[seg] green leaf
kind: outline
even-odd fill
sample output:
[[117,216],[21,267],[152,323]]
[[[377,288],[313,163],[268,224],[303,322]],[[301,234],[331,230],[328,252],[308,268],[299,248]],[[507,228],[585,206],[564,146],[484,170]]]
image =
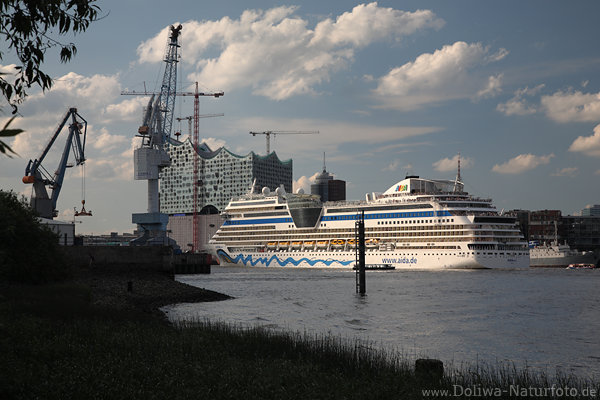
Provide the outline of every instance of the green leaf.
[[[10,137],[15,136],[23,132],[23,130],[18,128],[14,129],[8,129],[9,126],[16,117],[12,117],[11,119],[7,121],[2,130],[0,130],[0,137]],[[0,139],[0,153],[4,154],[11,158],[12,158],[11,153],[18,156],[18,154],[7,144]]]

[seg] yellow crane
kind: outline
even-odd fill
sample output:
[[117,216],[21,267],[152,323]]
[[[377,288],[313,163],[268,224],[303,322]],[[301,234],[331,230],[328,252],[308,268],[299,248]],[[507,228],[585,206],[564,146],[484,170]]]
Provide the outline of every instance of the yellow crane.
[[261,134],[265,135],[266,139],[266,155],[270,154],[270,141],[271,135],[276,136],[274,135],[285,134],[319,134],[319,131],[273,131],[253,132],[252,131],[248,133],[254,136]]

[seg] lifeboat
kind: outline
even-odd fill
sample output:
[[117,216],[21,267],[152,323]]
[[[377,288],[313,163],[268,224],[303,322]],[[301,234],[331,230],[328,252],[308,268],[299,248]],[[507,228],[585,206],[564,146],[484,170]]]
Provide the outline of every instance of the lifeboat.
[[369,248],[373,248],[378,246],[379,240],[377,239],[367,239],[365,242],[365,246]]
[[277,242],[268,242],[267,244],[267,248],[269,249],[273,249],[277,247]]
[[326,248],[328,245],[328,241],[326,240],[320,240],[318,241],[317,242],[317,248]]
[[345,240],[339,239],[335,239],[331,241],[331,247],[335,248],[339,248],[344,246],[345,242]]
[[311,241],[313,240],[309,241],[305,241],[304,244],[303,243],[305,249],[312,249],[314,247],[315,243],[315,241]]
[[351,239],[347,240],[347,243],[350,248],[355,248],[356,246],[356,240],[354,239]]
[[289,246],[289,242],[287,241],[282,241],[278,243],[278,248],[281,249],[287,249]]
[[294,241],[291,243],[291,247],[295,249],[297,249],[301,248],[302,244],[302,242],[300,241]]

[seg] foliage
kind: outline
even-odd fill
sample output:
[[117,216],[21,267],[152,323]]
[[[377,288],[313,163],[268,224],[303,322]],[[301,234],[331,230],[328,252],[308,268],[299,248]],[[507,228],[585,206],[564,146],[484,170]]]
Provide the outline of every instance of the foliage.
[[[6,123],[0,132],[0,137],[10,137],[15,136],[24,131],[21,129],[10,129],[8,128],[10,124],[14,119],[14,116]],[[0,140],[0,153],[6,154],[9,157],[11,157],[10,153],[16,154],[9,145]]]
[[63,279],[69,276],[69,270],[63,254],[58,245],[58,237],[48,227],[41,225],[34,212],[23,200],[19,200],[13,192],[0,191],[0,213],[2,220],[0,227],[0,280],[4,280],[31,283],[40,283]]
[[[63,44],[50,35],[56,34],[61,36],[83,32],[89,27],[90,23],[96,20],[100,9],[93,0],[0,0],[0,38],[3,39],[9,50],[15,53],[18,59],[18,64],[14,66],[16,78],[11,82],[8,78],[12,73],[0,72],[0,90],[2,95],[11,107],[13,114],[17,113],[19,104],[27,97],[27,90],[36,84],[44,90],[50,89],[53,82],[51,77],[41,69],[47,49],[54,47],[60,47],[60,62],[67,62],[77,53],[77,48],[73,43]],[[23,130],[15,129],[6,129],[12,118],[0,132],[0,138],[18,135]],[[0,153],[10,156],[10,153],[16,154],[4,141],[0,139]],[[0,61],[5,59],[6,54],[0,50]]]
[[[0,35],[8,46],[8,49],[15,52],[20,64],[15,66],[17,77],[13,84],[9,82],[0,74],[0,90],[13,109],[13,113],[17,113],[17,104],[21,103],[27,94],[26,90],[35,84],[46,90],[52,86],[52,78],[41,69],[47,49],[60,46],[60,62],[68,62],[76,53],[78,48],[72,43],[64,44],[49,35],[56,33],[61,36],[83,32],[89,27],[90,23],[96,20],[100,9],[93,0],[0,0]],[[0,52],[0,59],[4,59],[6,55]]]

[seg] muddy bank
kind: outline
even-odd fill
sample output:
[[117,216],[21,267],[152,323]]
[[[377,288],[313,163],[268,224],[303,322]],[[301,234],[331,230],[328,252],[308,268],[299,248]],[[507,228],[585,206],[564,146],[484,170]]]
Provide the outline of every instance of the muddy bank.
[[106,308],[112,308],[134,312],[138,311],[150,315],[165,317],[159,308],[170,304],[189,302],[197,302],[218,301],[230,299],[231,297],[220,293],[191,286],[174,280],[173,275],[167,272],[129,269],[114,269],[108,270],[100,268],[82,268],[76,270],[74,274],[74,281],[85,286],[90,290],[91,303],[95,306]]

